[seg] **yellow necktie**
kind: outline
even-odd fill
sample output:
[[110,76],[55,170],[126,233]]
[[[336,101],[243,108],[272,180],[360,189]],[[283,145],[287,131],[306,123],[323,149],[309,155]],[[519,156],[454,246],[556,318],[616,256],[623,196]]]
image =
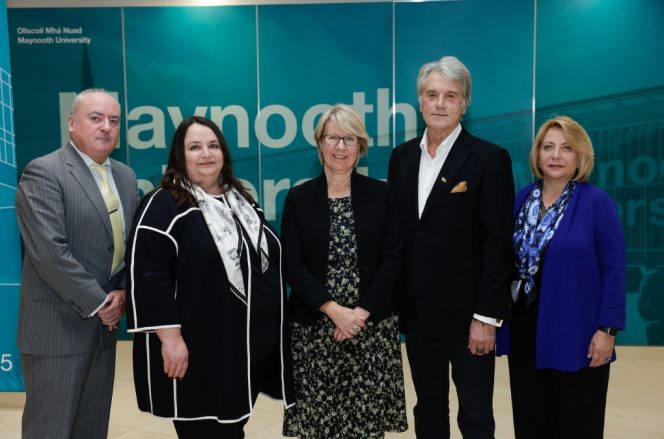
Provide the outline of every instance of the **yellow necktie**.
[[119,200],[109,185],[106,167],[97,163],[93,163],[92,167],[98,174],[100,178],[100,185],[101,193],[108,211],[112,228],[114,245],[114,252],[111,272],[113,274],[122,261],[124,254],[125,247],[123,230],[119,207]]

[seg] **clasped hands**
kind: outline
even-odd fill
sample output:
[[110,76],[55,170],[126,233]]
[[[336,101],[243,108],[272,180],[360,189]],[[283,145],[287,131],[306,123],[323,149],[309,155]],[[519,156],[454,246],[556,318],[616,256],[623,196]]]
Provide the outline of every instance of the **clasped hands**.
[[368,311],[358,306],[352,309],[340,305],[334,301],[330,300],[322,305],[319,310],[326,314],[331,319],[335,326],[333,337],[336,341],[344,341],[356,337],[360,332],[366,326],[366,322],[370,315]]
[[109,331],[117,330],[119,326],[119,322],[125,311],[126,291],[122,289],[110,291],[107,295],[107,302],[98,310],[97,314],[103,324],[108,327]]

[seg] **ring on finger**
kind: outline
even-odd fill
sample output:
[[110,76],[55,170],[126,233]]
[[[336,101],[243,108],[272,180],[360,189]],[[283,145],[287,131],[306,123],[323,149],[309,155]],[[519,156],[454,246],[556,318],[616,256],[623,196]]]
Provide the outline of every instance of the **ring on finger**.
[[353,328],[355,332],[359,332],[359,327],[356,325],[355,324]]

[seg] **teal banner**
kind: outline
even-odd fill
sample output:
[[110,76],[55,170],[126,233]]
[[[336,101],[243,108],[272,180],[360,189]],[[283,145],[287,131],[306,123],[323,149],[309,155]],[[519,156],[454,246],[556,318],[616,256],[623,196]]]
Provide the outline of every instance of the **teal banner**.
[[101,87],[116,93],[123,109],[124,125],[115,157],[129,164],[137,173],[142,194],[152,189],[161,177],[175,128],[183,118],[195,114],[213,119],[222,129],[230,145],[235,171],[261,203],[268,219],[278,226],[285,194],[290,187],[321,172],[312,136],[320,113],[337,102],[352,104],[364,119],[371,139],[368,156],[360,162],[359,172],[384,179],[391,148],[423,132],[416,92],[417,73],[422,64],[449,54],[456,55],[470,68],[473,78],[472,102],[463,122],[473,133],[508,148],[513,157],[515,182],[519,188],[531,181],[527,160],[535,124],[552,114],[565,113],[579,119],[591,132],[598,155],[594,181],[613,195],[620,207],[629,247],[629,298],[628,327],[618,341],[631,344],[662,344],[646,337],[647,328],[655,319],[647,316],[663,295],[661,285],[651,302],[643,286],[663,266],[664,178],[662,123],[664,86],[663,31],[657,18],[664,16],[664,6],[654,0],[640,0],[625,7],[621,2],[536,2],[532,0],[469,0],[458,1],[335,3],[186,7],[137,7],[10,9],[8,29],[15,83],[17,155],[15,165],[19,172],[29,160],[59,147],[67,138],[65,119],[74,93],[90,86]]
[[[129,153],[127,160],[139,177],[139,186],[143,192],[148,192],[160,181],[166,163],[172,135],[183,118],[196,114],[214,120],[222,129],[230,147],[235,175],[241,177],[255,192],[260,187],[258,143],[254,130],[258,111],[256,25],[256,8],[252,6],[220,7],[127,8],[123,9],[125,36],[127,103],[126,121],[128,127],[126,141]],[[155,32],[154,29],[168,29],[167,32]]]
[[[182,118],[194,114],[207,116],[220,125],[230,145],[235,172],[260,201],[268,219],[278,226],[284,197],[290,187],[321,172],[312,135],[319,116],[329,106],[339,102],[351,104],[363,115],[371,139],[368,156],[360,162],[359,172],[384,179],[391,148],[423,132],[424,126],[419,114],[415,85],[418,67],[445,54],[456,54],[467,63],[474,75],[477,94],[465,123],[474,131],[501,144],[517,141],[527,145],[532,123],[532,80],[533,10],[530,1],[512,0],[498,7],[488,0],[455,2],[397,3],[393,2],[191,7],[144,7],[72,9],[14,9],[10,11],[12,55],[21,77],[26,74],[25,86],[17,86],[17,99],[26,107],[17,107],[17,130],[24,154],[19,153],[19,171],[31,158],[48,152],[66,140],[65,116],[75,91],[94,85],[117,93],[124,110],[125,125],[115,157],[128,163],[138,173],[140,190],[147,193],[160,181],[172,135]],[[45,129],[35,133],[29,116],[36,102],[44,104]],[[490,130],[492,124],[515,112],[523,118],[506,130]],[[515,24],[503,45],[493,35],[501,30],[503,18]],[[483,57],[484,48],[500,49],[504,44],[513,48],[501,57]],[[37,57],[52,80],[39,82],[33,62]],[[459,31],[481,23],[472,39],[462,38]],[[452,15],[459,20],[454,26],[437,26],[441,18]]]
[[617,343],[640,345],[664,345],[664,58],[662,54],[664,47],[664,3],[656,0],[644,0],[628,3],[619,1],[581,2],[573,0],[560,0],[553,2],[540,2],[537,18],[537,102],[536,119],[538,124],[556,114],[566,114],[578,120],[587,130],[593,142],[595,153],[595,167],[591,181],[608,192],[616,202],[623,226],[627,245],[627,330],[618,334]]
[[18,349],[16,345],[16,335],[19,291],[21,272],[21,257],[20,240],[15,209],[15,199],[17,180],[17,153],[15,141],[14,118],[14,103],[12,86],[13,78],[11,73],[5,0],[0,0],[0,172],[0,262],[0,333],[0,391],[16,391],[24,389]]

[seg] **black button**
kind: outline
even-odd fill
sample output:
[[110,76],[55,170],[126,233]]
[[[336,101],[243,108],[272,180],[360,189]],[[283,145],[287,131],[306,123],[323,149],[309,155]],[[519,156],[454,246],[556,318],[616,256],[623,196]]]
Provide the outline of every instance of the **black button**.
[[108,247],[108,251],[111,252],[115,251],[114,250],[114,246],[112,245],[111,245]]
[[417,231],[415,235],[416,237],[420,237],[424,236],[424,233],[421,231]]

